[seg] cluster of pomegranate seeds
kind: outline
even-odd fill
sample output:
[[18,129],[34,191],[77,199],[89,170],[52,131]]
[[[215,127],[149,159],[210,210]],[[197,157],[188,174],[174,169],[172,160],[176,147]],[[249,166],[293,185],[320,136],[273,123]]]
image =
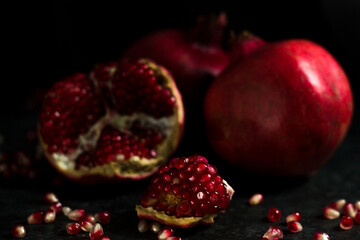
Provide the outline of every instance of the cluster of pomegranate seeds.
[[216,168],[208,163],[204,157],[197,155],[189,157],[175,158],[170,161],[169,165],[164,166],[159,169],[157,175],[152,179],[152,183],[143,196],[140,203],[144,207],[151,207],[158,211],[164,211],[166,215],[172,216],[176,216],[177,218],[194,216],[198,217],[202,217],[208,214],[217,213],[227,208],[229,204],[231,195],[227,191],[226,185],[218,174]]
[[119,65],[115,73],[111,82],[114,97],[115,96],[119,96],[115,102],[115,109],[121,114],[131,115],[131,114],[140,112],[151,115],[156,118],[164,117],[172,115],[176,101],[169,88],[163,87],[164,79],[160,76],[156,76],[153,70],[147,65],[139,62],[131,63],[126,62]]
[[78,73],[71,76],[55,84],[45,97],[43,108],[40,115],[40,133],[44,142],[48,145],[48,152],[72,153],[78,146],[78,138],[80,134],[86,133],[89,129],[99,118],[105,114],[105,110],[100,99],[86,75]]
[[268,211],[268,220],[271,222],[275,222],[280,220],[281,218],[281,211],[279,209],[275,208],[270,208]]

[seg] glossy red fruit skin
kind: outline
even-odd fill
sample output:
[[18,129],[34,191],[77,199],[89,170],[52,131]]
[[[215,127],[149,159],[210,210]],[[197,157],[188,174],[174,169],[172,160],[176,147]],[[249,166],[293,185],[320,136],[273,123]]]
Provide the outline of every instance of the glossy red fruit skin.
[[336,60],[322,47],[308,40],[289,40],[267,44],[227,69],[213,82],[208,91],[205,99],[204,112],[207,130],[211,145],[219,155],[230,163],[256,173],[278,176],[298,176],[311,174],[321,167],[329,158],[336,149],[344,137],[350,124],[353,111],[353,100],[350,86],[347,78],[343,70]]

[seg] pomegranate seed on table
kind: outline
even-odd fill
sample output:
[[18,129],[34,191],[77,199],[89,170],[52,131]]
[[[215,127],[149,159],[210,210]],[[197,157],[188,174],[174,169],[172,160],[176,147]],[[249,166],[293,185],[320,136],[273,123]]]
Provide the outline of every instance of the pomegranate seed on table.
[[29,215],[27,219],[28,224],[38,224],[43,222],[43,218],[44,214],[43,211],[39,210]]
[[354,205],[358,212],[360,211],[360,200],[357,200]]
[[103,236],[104,236],[103,228],[102,228],[101,224],[97,223],[95,223],[95,224],[91,230],[89,234],[91,240],[97,240],[101,238]]
[[340,217],[340,212],[335,209],[326,206],[326,207],[323,208],[323,216],[327,219],[331,219],[329,220],[335,219]]
[[69,219],[73,220],[77,220],[85,214],[85,209],[81,208],[80,209],[76,209],[69,212],[67,216]]
[[170,237],[165,240],[182,240],[182,238],[177,236],[170,236]]
[[161,227],[161,225],[157,222],[154,222],[150,223],[149,227],[150,231],[154,233],[158,233],[160,231]]
[[82,230],[86,232],[90,232],[90,231],[93,227],[95,222],[95,218],[93,216],[85,214],[85,215],[82,216],[77,220],[80,225]]
[[343,216],[341,219],[340,226],[342,229],[347,230],[352,228],[353,226],[353,219],[351,217],[347,216]]
[[313,236],[313,240],[330,240],[330,238],[328,234],[323,232],[315,232]]
[[108,224],[110,221],[110,213],[107,211],[102,211],[104,212],[96,213],[95,216],[95,220],[103,224]]
[[59,202],[59,200],[56,195],[56,194],[52,192],[47,192],[49,193],[44,194],[44,201],[47,203],[51,204]]
[[358,210],[356,214],[354,219],[356,223],[360,224],[360,210]]
[[263,236],[263,238],[266,238],[270,240],[275,240],[281,238],[279,239],[283,238],[283,233],[281,229],[279,227],[271,226]]
[[174,230],[172,228],[168,227],[165,227],[159,231],[158,235],[158,239],[161,240],[165,240],[167,239],[174,234]]
[[138,224],[138,228],[139,232],[140,232],[142,233],[147,231],[148,229],[147,222],[143,219],[141,219]]
[[13,226],[11,232],[12,236],[17,238],[21,238],[25,237],[26,233],[26,230],[24,226],[25,225],[19,224]]
[[259,193],[255,193],[257,194],[252,195],[249,200],[249,204],[252,205],[256,205],[260,204],[263,200],[263,195]]
[[270,208],[268,211],[268,220],[271,222],[275,222],[280,220],[281,218],[281,211],[279,209],[275,208]]
[[343,208],[343,212],[345,216],[350,216],[348,217],[354,218],[356,213],[354,206],[355,205],[351,203],[347,203]]
[[55,202],[57,203],[52,203],[50,206],[51,210],[52,209],[57,213],[61,212],[62,210],[62,204],[59,202]]
[[53,209],[49,208],[50,209],[47,209],[44,215],[44,221],[45,223],[49,223],[54,222],[56,217],[56,213]]
[[301,216],[300,212],[295,212],[290,214],[286,217],[286,221],[287,223],[291,221],[295,221],[300,222],[301,218]]
[[290,232],[295,233],[302,231],[303,229],[302,225],[300,223],[296,221],[291,221],[287,223],[287,226]]
[[329,205],[329,207],[338,211],[341,211],[346,203],[346,200],[344,199],[340,199],[334,202],[331,202]]
[[79,233],[81,231],[81,227],[79,223],[75,222],[73,223],[68,223],[66,226],[66,230],[68,234],[73,235]]
[[62,211],[64,215],[64,216],[68,216],[68,214],[73,210],[69,207],[65,206],[62,208]]

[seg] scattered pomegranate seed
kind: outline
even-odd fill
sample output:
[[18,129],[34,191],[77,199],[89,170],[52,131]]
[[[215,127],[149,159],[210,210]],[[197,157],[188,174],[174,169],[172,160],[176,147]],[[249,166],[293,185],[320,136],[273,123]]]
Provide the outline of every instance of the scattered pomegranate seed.
[[43,197],[45,202],[50,204],[59,202],[59,200],[55,194],[56,193],[50,192],[47,193],[43,195],[45,196]]
[[158,233],[160,230],[161,226],[160,224],[156,222],[151,222],[153,223],[150,223],[149,227],[151,232],[156,233]]
[[67,216],[69,219],[73,220],[77,220],[82,216],[85,214],[85,209],[81,208],[80,209],[76,209],[69,212]]
[[96,213],[95,216],[95,220],[103,224],[108,224],[110,221],[110,213],[107,211],[103,211],[105,212]]
[[338,211],[341,211],[346,203],[346,200],[344,199],[340,199],[334,202],[331,202],[329,205],[329,207]]
[[72,223],[68,223],[66,226],[66,230],[68,234],[73,235],[79,233],[81,230],[80,224],[76,222]]
[[356,223],[360,224],[360,210],[358,210],[356,214],[354,219]]
[[14,226],[13,227],[11,231],[12,236],[17,238],[21,238],[25,237],[26,233],[26,230],[24,226],[20,224],[18,224]]
[[340,226],[342,229],[347,230],[352,228],[353,224],[353,219],[351,217],[347,216],[343,216],[341,219]]
[[64,206],[62,209],[64,215],[67,216],[68,216],[68,214],[72,211],[70,207]]
[[165,240],[167,239],[174,234],[174,230],[173,229],[169,227],[164,227],[166,228],[161,229],[158,234],[158,239],[161,240]]
[[174,236],[171,236],[165,240],[182,240],[182,238],[180,237]]
[[263,236],[263,238],[271,240],[275,240],[281,238],[279,239],[283,238],[283,233],[281,229],[277,227],[273,226],[271,226]]
[[46,210],[44,217],[44,222],[46,223],[50,223],[55,221],[56,215],[55,211],[54,210],[49,208],[49,209]]
[[330,240],[330,238],[328,234],[323,232],[315,232],[313,236],[313,240]]
[[43,222],[43,215],[44,215],[43,211],[39,210],[29,215],[27,219],[28,224],[38,224]]
[[254,194],[254,195],[250,197],[249,202],[250,205],[256,205],[260,204],[263,200],[263,195],[259,193],[258,193]]
[[300,222],[301,218],[301,216],[300,212],[296,212],[289,214],[286,218],[286,222],[289,223],[287,222],[295,221]]
[[335,209],[326,206],[326,207],[323,208],[323,216],[327,219],[331,219],[329,220],[335,219],[340,217],[340,212]]
[[104,235],[104,236],[101,237],[97,240],[110,240],[110,238],[109,237]]
[[104,234],[102,226],[98,223],[96,223],[91,230],[89,234],[91,240],[97,240],[101,238],[101,237],[105,235]]
[[279,209],[275,208],[270,208],[268,212],[268,218],[270,222],[275,222],[280,220],[281,218],[281,213]]
[[356,213],[354,206],[355,205],[351,203],[347,203],[343,208],[343,212],[345,216],[350,216],[348,217],[354,218]]
[[93,227],[95,222],[95,218],[94,217],[90,215],[84,214],[83,216],[79,217],[78,222],[79,223],[82,230],[86,232],[90,232],[90,231]]
[[357,200],[354,205],[358,212],[360,211],[360,200]]
[[57,203],[52,203],[50,207],[52,209],[57,213],[61,212],[62,210],[62,204],[59,202],[55,202]]
[[287,223],[287,226],[290,232],[295,233],[302,231],[303,229],[302,225],[300,223],[296,221],[291,221]]
[[147,222],[143,219],[141,219],[138,224],[138,228],[139,232],[140,232],[142,233],[147,231],[148,229]]

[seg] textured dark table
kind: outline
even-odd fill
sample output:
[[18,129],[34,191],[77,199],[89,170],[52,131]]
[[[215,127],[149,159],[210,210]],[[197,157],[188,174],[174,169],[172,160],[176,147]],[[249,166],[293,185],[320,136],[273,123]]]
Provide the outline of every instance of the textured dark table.
[[[360,239],[360,225],[356,223],[351,230],[341,230],[339,226],[340,219],[332,220],[326,220],[322,218],[322,207],[335,200],[343,198],[353,202],[360,199],[360,143],[357,129],[353,126],[346,139],[327,164],[316,174],[308,178],[286,179],[277,179],[258,176],[244,172],[232,171],[230,167],[220,162],[218,157],[205,145],[198,147],[199,153],[203,154],[218,166],[219,172],[235,190],[235,194],[228,210],[216,218],[215,224],[208,226],[198,226],[191,229],[176,229],[175,234],[186,240],[193,239],[259,239],[270,225],[277,225],[284,230],[284,239],[312,239],[313,232],[320,231],[327,232],[331,239]],[[144,180],[140,182],[124,183],[101,186],[81,186],[63,179],[61,184],[54,182],[54,177],[59,180],[55,171],[34,180],[0,179],[0,239],[11,239],[10,230],[14,224],[24,222],[29,214],[39,209],[45,210],[47,206],[42,199],[43,194],[48,191],[53,191],[57,193],[63,205],[73,208],[84,208],[91,213],[107,210],[111,213],[111,223],[104,226],[104,230],[111,239],[157,239],[156,235],[149,233],[139,233],[137,229],[138,220],[134,208],[149,180]],[[24,239],[38,240],[45,239],[80,239],[84,237],[89,237],[87,233],[70,236],[65,232],[65,224],[70,221],[60,214],[54,223],[26,226],[28,234]],[[1,121],[2,131],[5,135],[10,133],[15,134],[14,139],[18,139],[15,133],[19,133],[30,127],[33,120],[21,119],[21,120]],[[303,231],[295,234],[289,233],[284,222],[285,216],[294,211],[300,211],[303,216]],[[271,224],[266,219],[267,210],[271,207],[277,207],[282,211],[283,215],[281,222]],[[257,206],[249,206],[247,203],[249,196],[256,192],[264,193],[265,202]],[[193,152],[195,148],[181,146],[176,155],[185,155]]]

